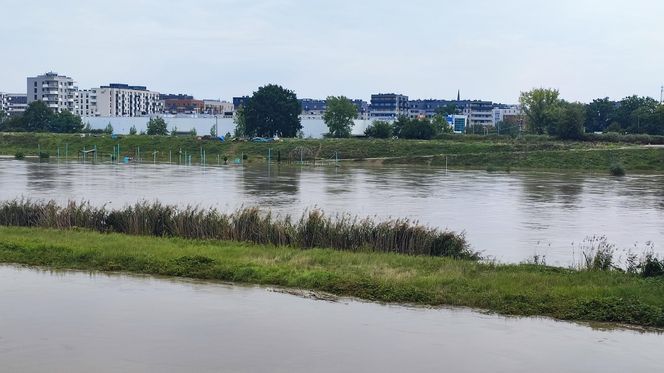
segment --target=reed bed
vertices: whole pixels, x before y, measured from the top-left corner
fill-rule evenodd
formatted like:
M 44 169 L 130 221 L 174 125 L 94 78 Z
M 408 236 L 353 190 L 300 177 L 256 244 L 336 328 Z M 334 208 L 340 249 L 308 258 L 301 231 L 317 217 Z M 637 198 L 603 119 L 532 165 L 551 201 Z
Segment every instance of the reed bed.
M 0 225 L 62 229 L 83 228 L 105 233 L 113 232 L 134 235 L 143 235 L 192 239 L 241 241 L 266 245 L 299 247 L 305 249 L 318 247 L 347 251 L 366 251 L 387 252 L 414 255 L 450 257 L 461 259 L 480 259 L 479 254 L 471 250 L 463 234 L 432 228 L 404 219 L 377 221 L 367 218 L 362 219 L 346 215 L 328 216 L 318 209 L 305 211 L 297 221 L 288 216 L 275 218 L 271 212 L 252 207 L 239 209 L 229 213 L 223 213 L 215 209 L 204 209 L 192 206 L 182 208 L 155 202 L 140 202 L 114 211 L 105 206 L 96 207 L 86 202 L 70 202 L 62 207 L 53 201 L 44 202 L 25 199 L 0 202 Z

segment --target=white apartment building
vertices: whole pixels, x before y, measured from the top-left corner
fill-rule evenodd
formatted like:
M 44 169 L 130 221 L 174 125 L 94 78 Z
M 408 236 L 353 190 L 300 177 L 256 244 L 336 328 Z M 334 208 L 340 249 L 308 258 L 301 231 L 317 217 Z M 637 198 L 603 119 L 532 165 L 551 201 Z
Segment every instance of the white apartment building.
M 163 109 L 159 93 L 150 91 L 144 86 L 130 86 L 126 84 L 120 84 L 115 83 L 90 90 L 95 92 L 96 108 L 96 115 L 105 117 L 110 116 L 123 116 L 128 117 L 143 116 L 161 113 Z
M 61 112 L 65 110 L 74 111 L 74 96 L 77 89 L 74 85 L 74 80 L 70 77 L 59 75 L 54 72 L 49 72 L 42 75 L 27 78 L 27 104 L 37 101 L 42 101 L 55 112 Z
M 18 114 L 22 114 L 27 108 L 27 96 L 24 94 L 17 94 L 0 92 L 0 109 L 6 114 L 10 116 Z
M 92 89 L 88 90 L 79 90 L 75 92 L 74 99 L 74 108 L 73 113 L 80 116 L 84 117 L 91 116 L 97 116 L 97 105 L 96 101 L 97 95 L 97 89 Z
M 493 109 L 494 123 L 495 124 L 499 123 L 504 121 L 505 116 L 515 116 L 522 115 L 521 109 L 519 105 L 508 105 L 500 107 L 496 107 Z

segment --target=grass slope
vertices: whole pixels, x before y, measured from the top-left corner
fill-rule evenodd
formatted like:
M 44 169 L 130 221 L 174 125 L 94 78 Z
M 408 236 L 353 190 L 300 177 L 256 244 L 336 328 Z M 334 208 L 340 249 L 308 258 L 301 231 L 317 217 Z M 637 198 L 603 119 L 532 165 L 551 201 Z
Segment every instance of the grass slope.
M 611 161 L 625 162 L 625 169 L 654 170 L 664 170 L 664 149 L 651 149 L 618 143 L 582 142 L 564 142 L 545 137 L 526 138 L 518 140 L 507 138 L 486 138 L 471 136 L 455 136 L 440 140 L 423 141 L 418 140 L 340 139 L 289 139 L 276 143 L 253 143 L 249 142 L 225 143 L 214 140 L 199 140 L 193 137 L 149 136 L 122 136 L 118 139 L 113 139 L 108 135 L 82 137 L 78 135 L 33 133 L 0 133 L 0 154 L 11 156 L 19 152 L 29 156 L 38 154 L 38 148 L 54 157 L 59 151 L 63 157 L 66 143 L 70 159 L 77 159 L 79 150 L 97 148 L 99 152 L 98 160 L 109 162 L 114 146 L 120 144 L 121 156 L 137 157 L 140 147 L 140 156 L 144 162 L 152 162 L 154 150 L 158 161 L 169 161 L 169 151 L 174 164 L 179 161 L 178 151 L 191 155 L 193 164 L 200 164 L 201 147 L 205 150 L 208 165 L 213 165 L 225 156 L 231 161 L 244 155 L 248 156 L 248 161 L 262 161 L 267 158 L 269 148 L 274 161 L 280 153 L 282 161 L 299 161 L 301 149 L 305 160 L 324 159 L 361 160 L 371 158 L 388 158 L 391 163 L 421 163 L 444 165 L 446 155 L 449 167 L 485 168 L 489 166 L 505 168 L 587 169 L 608 170 Z
M 0 227 L 0 262 L 77 269 L 129 272 L 220 280 L 315 290 L 376 301 L 433 305 L 451 305 L 475 307 L 510 315 L 538 315 L 570 320 L 603 321 L 648 326 L 664 327 L 664 280 L 643 278 L 616 272 L 590 272 L 531 265 L 499 265 L 443 258 L 421 257 L 379 253 L 353 253 L 322 249 L 302 250 L 286 247 L 264 246 L 230 242 L 197 241 L 114 234 L 105 234 L 76 230 L 53 230 L 29 228 Z

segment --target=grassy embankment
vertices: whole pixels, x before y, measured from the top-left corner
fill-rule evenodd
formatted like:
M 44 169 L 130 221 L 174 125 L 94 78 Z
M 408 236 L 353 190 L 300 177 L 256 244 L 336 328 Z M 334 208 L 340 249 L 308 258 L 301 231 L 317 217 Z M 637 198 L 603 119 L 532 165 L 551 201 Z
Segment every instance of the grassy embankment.
M 67 144 L 70 159 L 77 159 L 79 150 L 97 148 L 99 152 L 98 160 L 109 162 L 114 146 L 120 145 L 121 156 L 136 157 L 139 147 L 142 160 L 150 163 L 153 159 L 152 152 L 157 150 L 156 161 L 169 161 L 169 151 L 174 164 L 180 160 L 179 151 L 192 155 L 192 164 L 199 164 L 201 147 L 205 150 L 208 165 L 223 163 L 223 156 L 228 157 L 229 162 L 246 154 L 249 162 L 260 162 L 266 160 L 270 148 L 273 161 L 280 155 L 283 162 L 299 161 L 301 154 L 305 161 L 311 162 L 314 157 L 318 160 L 331 160 L 337 157 L 341 160 L 361 160 L 374 159 L 381 163 L 417 163 L 440 166 L 446 165 L 451 168 L 494 168 L 498 170 L 515 169 L 570 169 L 607 171 L 612 163 L 621 163 L 628 171 L 664 171 L 664 148 L 647 148 L 626 143 L 578 142 L 564 142 L 545 137 L 527 137 L 515 140 L 505 137 L 451 136 L 442 140 L 421 141 L 416 140 L 338 139 L 289 139 L 276 143 L 226 143 L 210 140 L 198 140 L 192 137 L 148 136 L 121 136 L 118 140 L 106 135 L 82 137 L 78 135 L 21 133 L 17 134 L 0 134 L 0 155 L 12 156 L 19 152 L 29 156 L 38 154 L 38 148 L 54 157 L 60 147 L 60 155 L 64 158 L 65 144 Z
M 0 227 L 0 262 L 68 269 L 119 271 L 279 286 L 328 292 L 336 295 L 351 296 L 373 301 L 435 305 L 467 306 L 489 310 L 508 315 L 541 315 L 567 320 L 605 321 L 647 326 L 664 327 L 664 280 L 657 278 L 648 279 L 613 271 L 579 271 L 534 265 L 503 265 L 448 258 L 369 252 L 348 252 L 326 249 L 304 250 L 286 246 L 277 247 L 227 241 L 209 241 L 99 233 L 81 230 L 53 230 L 40 228 Z

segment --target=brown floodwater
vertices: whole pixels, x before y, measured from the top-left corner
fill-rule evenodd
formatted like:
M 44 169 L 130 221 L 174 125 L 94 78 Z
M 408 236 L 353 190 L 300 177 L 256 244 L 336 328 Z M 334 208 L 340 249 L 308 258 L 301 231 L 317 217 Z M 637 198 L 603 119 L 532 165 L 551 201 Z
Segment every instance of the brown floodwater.
M 465 309 L 433 309 L 383 305 L 344 299 L 334 302 L 308 299 L 263 288 L 128 275 L 75 272 L 57 272 L 13 266 L 0 265 L 0 372 L 439 372 L 651 372 L 662 371 L 661 352 L 664 345 L 664 335 L 626 330 L 599 330 L 583 325 L 538 318 L 515 318 L 484 314 Z
M 656 252 L 664 255 L 664 174 L 631 174 L 621 178 L 598 174 L 571 172 L 532 172 L 488 173 L 484 171 L 451 171 L 430 167 L 388 166 L 373 167 L 345 165 L 341 167 L 281 166 L 255 165 L 251 166 L 193 167 L 148 164 L 136 165 L 87 164 L 56 162 L 44 163 L 0 159 L 0 201 L 21 197 L 37 199 L 54 199 L 61 203 L 85 200 L 97 205 L 107 204 L 112 209 L 143 200 L 157 200 L 170 204 L 214 207 L 227 211 L 243 206 L 256 206 L 299 217 L 306 208 L 319 207 L 329 214 L 346 213 L 379 218 L 407 218 L 442 229 L 446 228 L 465 233 L 473 248 L 502 262 L 520 262 L 536 254 L 545 255 L 548 264 L 567 266 L 581 260 L 582 241 L 588 236 L 603 235 L 619 249 L 617 255 L 624 258 L 627 248 L 639 253 L 645 249 L 647 240 L 654 242 Z

